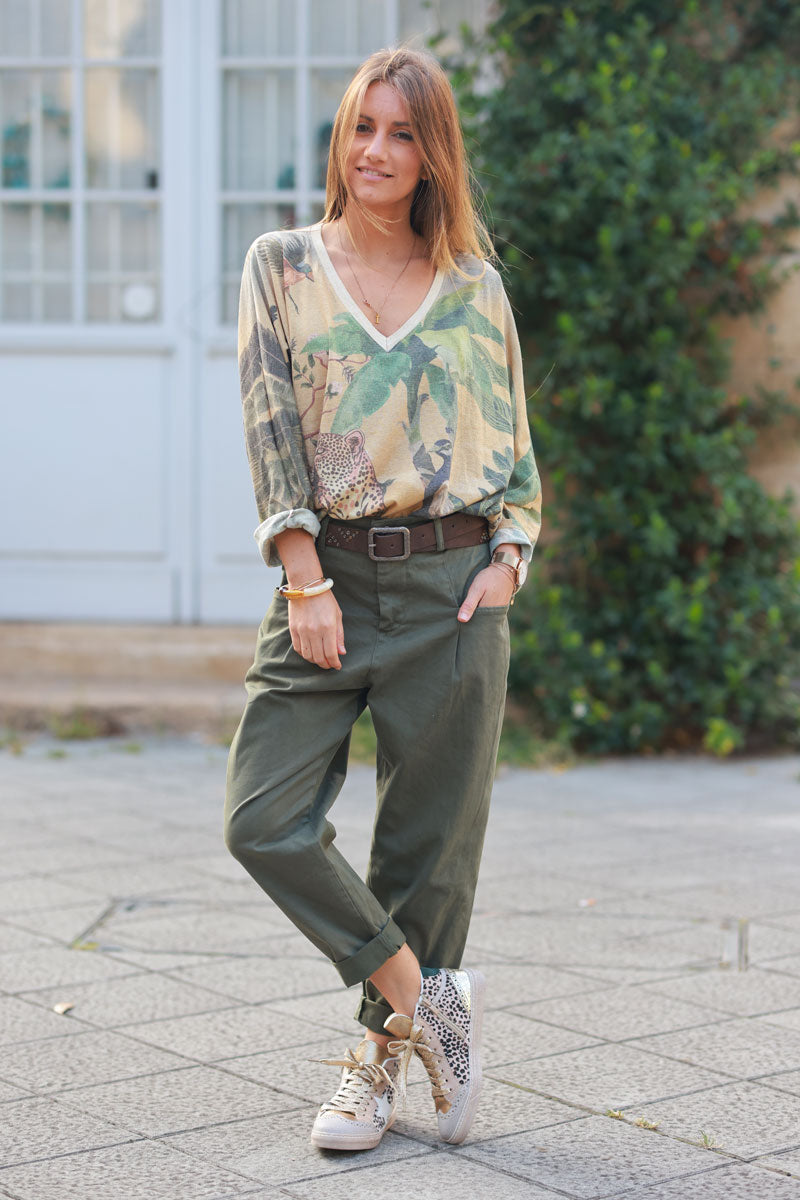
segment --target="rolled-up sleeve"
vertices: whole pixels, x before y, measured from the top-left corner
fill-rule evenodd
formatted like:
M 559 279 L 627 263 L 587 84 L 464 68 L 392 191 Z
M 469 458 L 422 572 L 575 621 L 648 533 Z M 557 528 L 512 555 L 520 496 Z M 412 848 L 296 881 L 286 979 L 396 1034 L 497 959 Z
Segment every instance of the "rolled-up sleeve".
M 238 319 L 238 358 L 245 437 L 259 520 L 254 536 L 265 561 L 270 566 L 281 565 L 273 540 L 277 534 L 288 528 L 302 528 L 315 537 L 321 525 L 313 509 L 313 493 L 292 380 L 291 361 L 280 282 L 283 256 L 279 240 L 271 244 L 264 236 L 252 243 L 245 258 L 240 291 Z
M 514 465 L 504 493 L 502 518 L 492 537 L 491 549 L 504 542 L 519 544 L 524 559 L 530 560 L 541 528 L 541 485 L 531 440 L 523 378 L 523 369 L 519 338 L 508 298 L 504 295 L 504 329 L 509 387 L 512 408 Z

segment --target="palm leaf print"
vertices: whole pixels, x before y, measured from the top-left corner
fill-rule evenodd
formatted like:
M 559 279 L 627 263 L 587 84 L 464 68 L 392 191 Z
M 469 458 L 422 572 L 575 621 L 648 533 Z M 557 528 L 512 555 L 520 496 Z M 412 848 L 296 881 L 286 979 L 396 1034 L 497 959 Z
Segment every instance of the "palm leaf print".
M 389 400 L 393 389 L 408 373 L 410 366 L 409 355 L 398 350 L 373 356 L 370 360 L 358 369 L 342 398 L 331 427 L 332 431 L 341 433 L 360 427 L 364 420 L 373 414 Z
M 495 492 L 504 491 L 514 467 L 514 457 L 512 447 L 506 447 L 501 453 L 494 449 L 493 454 L 494 470 L 485 463 L 483 467 L 483 476 Z
M 540 478 L 532 449 L 530 447 L 523 457 L 516 462 L 509 478 L 505 496 L 506 504 L 517 504 L 524 503 L 527 507 L 533 498 L 539 495 L 541 489 Z M 539 518 L 533 513 L 529 513 L 530 517 L 538 522 Z
M 508 387 L 508 369 L 495 361 L 467 326 L 462 325 L 458 327 L 425 329 L 419 332 L 418 337 L 429 346 L 445 364 L 454 379 L 464 384 L 465 388 L 474 398 L 484 419 L 492 428 L 504 433 L 512 432 L 512 416 L 510 404 L 496 396 L 494 389 L 495 383 Z
M 473 334 L 485 337 L 502 345 L 504 341 L 503 333 L 482 313 L 472 303 L 478 292 L 478 284 L 470 284 L 436 301 L 432 307 L 426 324 L 438 329 L 456 328 L 466 323 Z
M 310 339 L 304 346 L 301 353 L 326 352 L 341 356 L 358 353 L 371 357 L 375 350 L 375 342 L 348 313 L 337 314 L 337 320 L 326 333 Z

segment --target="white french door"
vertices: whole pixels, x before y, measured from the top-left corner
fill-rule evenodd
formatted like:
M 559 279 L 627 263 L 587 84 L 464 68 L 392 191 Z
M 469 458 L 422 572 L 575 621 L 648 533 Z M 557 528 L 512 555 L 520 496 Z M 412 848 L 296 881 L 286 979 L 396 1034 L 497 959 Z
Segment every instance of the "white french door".
M 0 407 L 0 618 L 258 623 L 268 603 L 276 575 L 262 563 L 251 535 L 257 521 L 242 433 L 236 349 L 236 313 L 242 261 L 252 239 L 271 228 L 309 223 L 322 214 L 328 139 L 337 104 L 356 67 L 372 49 L 483 17 L 485 0 L 177 0 L 0 0 Z

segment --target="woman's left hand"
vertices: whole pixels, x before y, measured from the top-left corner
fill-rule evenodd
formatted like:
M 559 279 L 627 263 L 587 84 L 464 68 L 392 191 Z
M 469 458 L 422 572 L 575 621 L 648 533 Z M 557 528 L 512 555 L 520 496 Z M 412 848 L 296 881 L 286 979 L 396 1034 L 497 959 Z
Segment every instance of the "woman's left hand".
M 513 595 L 515 583 L 510 570 L 498 565 L 489 565 L 476 575 L 458 612 L 458 621 L 468 622 L 477 607 L 507 607 Z

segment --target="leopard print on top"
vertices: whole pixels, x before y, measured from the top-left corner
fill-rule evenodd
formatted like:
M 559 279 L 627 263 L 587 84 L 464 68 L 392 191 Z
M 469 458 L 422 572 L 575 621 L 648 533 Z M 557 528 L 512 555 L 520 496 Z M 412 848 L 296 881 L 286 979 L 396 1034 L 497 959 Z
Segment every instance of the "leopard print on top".
M 376 476 L 372 461 L 365 449 L 363 431 L 355 429 L 343 435 L 336 433 L 321 433 L 317 439 L 313 469 L 313 485 L 319 502 L 333 517 L 342 517 L 351 514 L 358 517 L 373 515 L 382 511 L 384 499 L 384 490 Z

